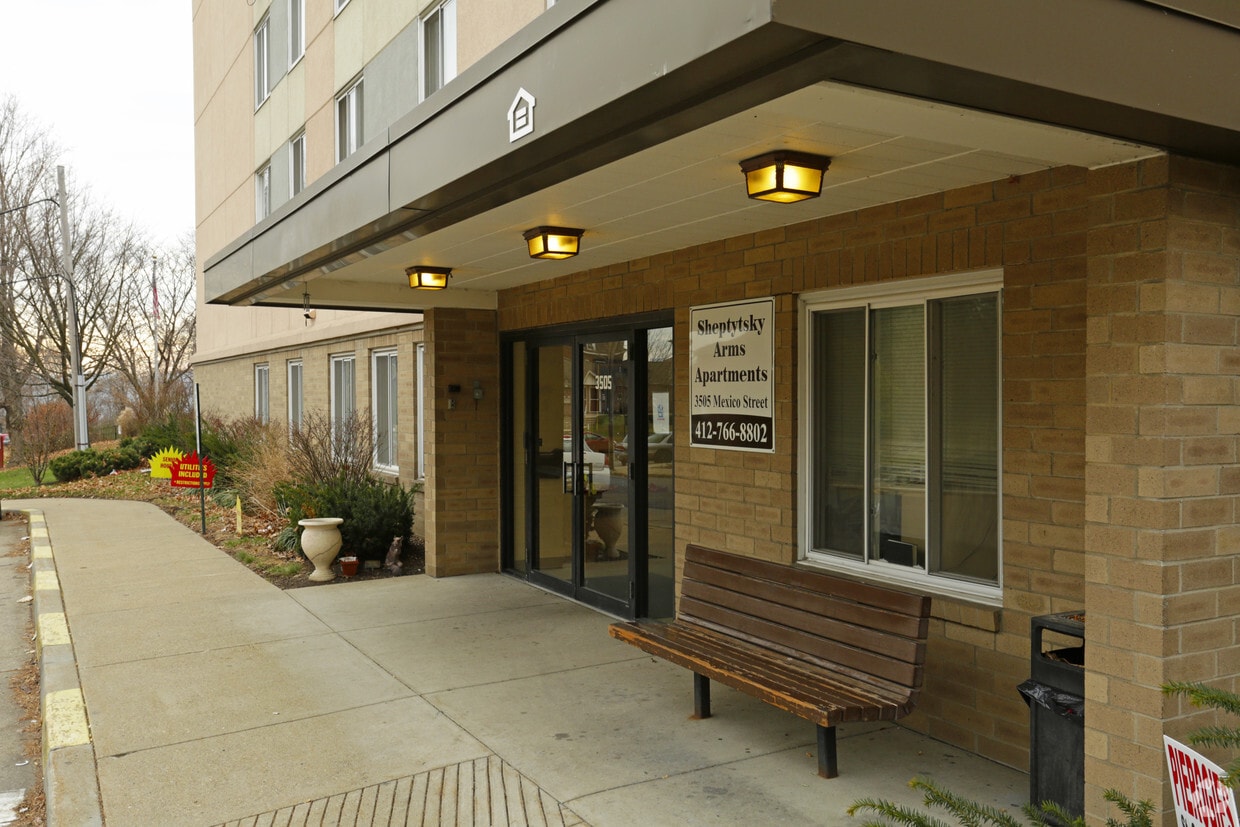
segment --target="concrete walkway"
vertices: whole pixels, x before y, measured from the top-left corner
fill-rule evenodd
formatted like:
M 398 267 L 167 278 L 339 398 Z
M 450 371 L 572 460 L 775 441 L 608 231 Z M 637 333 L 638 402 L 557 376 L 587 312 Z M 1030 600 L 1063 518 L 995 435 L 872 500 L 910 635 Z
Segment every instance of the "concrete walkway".
M 858 825 L 844 811 L 857 797 L 877 795 L 916 805 L 908 779 L 930 775 L 951 789 L 1001 807 L 1017 806 L 1027 795 L 1027 776 L 889 724 L 845 726 L 839 732 L 840 779 L 817 778 L 812 725 L 723 687 L 715 687 L 712 720 L 692 721 L 690 674 L 607 637 L 608 617 L 497 574 L 435 580 L 421 575 L 280 591 L 151 505 L 111 500 L 5 501 L 4 506 L 31 513 L 35 600 L 44 664 L 46 778 L 50 824 L 167 825 L 403 824 L 710 825 Z

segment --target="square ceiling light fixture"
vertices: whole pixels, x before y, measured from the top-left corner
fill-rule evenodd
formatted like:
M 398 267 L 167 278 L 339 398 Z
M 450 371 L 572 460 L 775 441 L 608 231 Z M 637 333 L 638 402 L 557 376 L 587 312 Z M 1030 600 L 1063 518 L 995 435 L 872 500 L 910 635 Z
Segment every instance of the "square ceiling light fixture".
M 747 193 L 750 198 L 785 203 L 790 203 L 820 196 L 823 177 L 830 164 L 829 157 L 791 151 L 773 151 L 741 162 L 740 167 L 746 178 Z
M 409 279 L 409 287 L 426 290 L 440 290 L 446 288 L 451 272 L 451 268 L 418 265 L 405 269 Z
M 523 236 L 526 241 L 530 257 L 540 259 L 565 259 L 578 255 L 580 239 L 584 232 L 580 229 L 546 226 L 541 226 L 524 231 Z

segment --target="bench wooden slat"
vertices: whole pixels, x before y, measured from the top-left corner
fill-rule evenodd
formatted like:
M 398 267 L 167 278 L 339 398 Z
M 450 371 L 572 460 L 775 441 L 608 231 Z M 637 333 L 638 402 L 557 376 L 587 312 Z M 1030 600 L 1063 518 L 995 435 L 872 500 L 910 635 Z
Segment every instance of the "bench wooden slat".
M 784 664 L 784 669 L 763 670 L 750 661 L 735 660 L 735 649 L 730 660 L 724 656 L 724 651 L 707 647 L 700 649 L 675 636 L 668 638 L 634 624 L 616 624 L 611 627 L 611 636 L 637 646 L 644 651 L 746 693 L 775 707 L 824 726 L 861 721 L 894 720 L 911 710 L 912 699 L 896 698 L 879 701 L 873 691 L 863 693 L 846 683 L 833 686 L 811 671 L 795 669 L 792 663 Z
M 921 670 L 920 665 L 881 656 L 861 649 L 824 640 L 812 634 L 759 617 L 736 612 L 725 606 L 700 604 L 694 607 L 693 616 L 697 621 L 717 630 L 729 630 L 734 636 L 752 643 L 763 641 L 768 648 L 775 648 L 783 654 L 820 665 L 833 665 L 851 670 L 860 675 L 869 675 L 907 685 L 917 683 Z
M 709 680 L 717 681 L 818 724 L 819 775 L 833 778 L 836 772 L 834 725 L 842 722 L 898 719 L 913 709 L 924 678 L 925 645 L 929 623 L 930 598 L 819 572 L 689 545 L 686 553 L 677 618 L 670 623 L 612 623 L 610 635 L 694 672 L 695 709 L 709 717 Z
M 850 622 L 868 629 L 914 639 L 925 636 L 928 625 L 928 618 L 921 613 L 921 603 L 929 598 L 918 597 L 917 613 L 910 614 L 897 607 L 879 607 L 854 601 L 846 595 L 835 592 L 817 592 L 808 586 L 781 582 L 758 576 L 706 565 L 696 561 L 686 562 L 682 584 L 682 593 L 693 594 L 698 585 L 711 585 L 742 594 L 750 594 L 829 617 L 847 614 Z M 832 588 L 839 589 L 844 582 L 837 578 L 828 578 Z M 814 586 L 826 585 L 819 577 L 810 582 Z
M 910 616 L 928 618 L 929 597 L 871 584 L 846 579 L 824 572 L 819 572 L 726 553 L 700 546 L 691 545 L 687 547 L 686 565 L 691 557 L 697 562 L 738 572 L 751 577 L 769 579 L 824 594 L 833 594 L 863 605 L 875 606 Z
M 864 621 L 849 616 L 846 620 L 825 610 L 834 610 L 843 615 L 848 608 L 827 600 L 817 607 L 805 605 L 810 595 L 801 592 L 798 599 L 789 599 L 785 591 L 757 590 L 758 594 L 748 594 L 701 582 L 684 585 L 680 613 L 685 619 L 697 617 L 698 606 L 726 606 L 734 612 L 762 618 L 811 633 L 823 639 L 824 651 L 831 652 L 837 644 L 863 649 L 885 658 L 916 663 L 920 651 L 915 638 L 889 633 L 863 625 Z M 815 649 L 807 648 L 807 652 L 815 653 Z M 811 646 L 812 642 L 807 640 L 804 645 Z M 829 660 L 831 654 L 822 654 Z

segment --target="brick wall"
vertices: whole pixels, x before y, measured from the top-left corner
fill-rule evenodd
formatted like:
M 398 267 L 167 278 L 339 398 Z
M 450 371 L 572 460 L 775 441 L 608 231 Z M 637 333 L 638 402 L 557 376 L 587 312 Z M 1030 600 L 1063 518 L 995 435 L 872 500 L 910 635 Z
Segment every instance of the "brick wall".
M 379 332 L 363 338 L 337 340 L 296 347 L 260 351 L 233 359 L 195 364 L 194 375 L 199 384 L 203 411 L 230 418 L 252 416 L 254 412 L 254 366 L 260 364 L 269 365 L 269 409 L 271 422 L 286 422 L 288 409 L 288 362 L 294 360 L 302 361 L 303 409 L 306 414 L 328 416 L 330 395 L 330 361 L 332 356 L 350 354 L 355 357 L 355 406 L 360 415 L 369 415 L 372 397 L 370 357 L 374 350 L 396 349 L 399 401 L 397 402 L 399 482 L 407 486 L 417 484 L 418 422 L 422 415 L 417 409 L 416 349 L 423 336 L 419 327 Z M 415 496 L 415 533 L 425 534 L 424 494 Z
M 500 330 L 519 329 L 671 308 L 676 322 L 678 410 L 689 411 L 687 332 L 691 306 L 767 295 L 776 297 L 776 453 L 757 454 L 688 447 L 687 416 L 676 421 L 676 547 L 695 542 L 783 562 L 796 560 L 796 506 L 797 294 L 824 288 L 1002 267 L 1004 275 L 1003 364 L 1004 608 L 935 599 L 925 692 L 918 711 L 904 722 L 934 736 L 1019 768 L 1027 768 L 1028 712 L 1014 687 L 1029 675 L 1029 620 L 1033 615 L 1082 607 L 1084 600 L 1086 261 L 1090 184 L 1084 169 L 1061 168 L 729 239 L 508 291 L 500 297 Z
M 1236 527 L 1240 474 L 1237 470 L 1238 386 L 1237 318 L 1240 314 L 1240 170 L 1173 158 L 1098 171 L 1091 176 L 1088 289 L 1089 351 L 1086 528 L 1087 667 L 1087 805 L 1093 818 L 1104 816 L 1100 792 L 1109 786 L 1159 804 L 1167 821 L 1172 806 L 1161 749 L 1163 732 L 1182 739 L 1186 731 L 1210 720 L 1178 700 L 1163 697 L 1159 687 L 1168 680 L 1205 680 L 1236 691 L 1240 664 L 1240 532 Z
M 425 318 L 428 374 L 426 378 L 428 447 L 426 489 L 426 563 L 428 575 L 441 576 L 497 571 L 499 567 L 498 515 L 499 511 L 499 350 L 494 311 L 436 309 L 427 311 Z M 475 379 L 481 383 L 483 399 L 475 401 L 472 393 Z M 460 392 L 451 393 L 449 385 L 458 385 Z

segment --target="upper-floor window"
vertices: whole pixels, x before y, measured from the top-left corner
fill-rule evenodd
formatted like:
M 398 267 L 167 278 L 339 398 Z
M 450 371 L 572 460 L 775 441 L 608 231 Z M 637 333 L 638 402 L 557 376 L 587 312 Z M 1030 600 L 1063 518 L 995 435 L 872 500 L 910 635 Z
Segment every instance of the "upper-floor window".
M 254 414 L 256 419 L 263 424 L 267 424 L 269 420 L 269 365 L 265 364 L 255 365 L 254 372 L 254 387 L 255 401 Z
M 997 598 L 1000 581 L 1000 281 L 993 273 L 871 288 L 843 288 L 808 297 L 803 304 L 805 407 L 802 435 L 807 472 L 803 477 L 803 549 L 808 559 L 888 579 L 968 596 Z
M 256 200 L 255 219 L 257 223 L 268 216 L 272 210 L 271 189 L 271 166 L 268 162 L 255 174 L 255 192 Z
M 259 108 L 268 97 L 271 91 L 269 62 L 270 56 L 270 17 L 265 15 L 255 30 L 253 36 L 255 92 L 255 109 Z
M 344 7 L 348 5 L 349 0 L 334 0 L 334 5 L 335 13 L 338 14 Z
M 336 99 L 336 125 L 337 145 L 336 162 L 342 161 L 359 148 L 363 142 L 362 127 L 363 103 L 363 78 L 358 78 L 345 89 Z
M 295 196 L 305 187 L 306 179 L 306 139 L 304 129 L 291 139 L 289 143 L 289 165 L 290 197 Z
M 456 76 L 457 69 L 456 58 L 456 0 L 446 0 L 422 19 L 423 73 L 423 98 L 430 95 Z
M 288 0 L 289 64 L 290 68 L 298 62 L 304 54 L 305 46 L 304 12 L 305 0 Z

